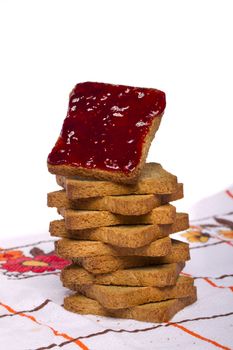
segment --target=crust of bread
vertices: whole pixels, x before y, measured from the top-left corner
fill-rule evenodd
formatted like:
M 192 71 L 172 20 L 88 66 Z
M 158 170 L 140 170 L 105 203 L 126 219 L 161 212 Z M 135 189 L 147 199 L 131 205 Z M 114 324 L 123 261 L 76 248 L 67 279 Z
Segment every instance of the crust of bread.
M 77 294 L 69 296 L 64 299 L 64 306 L 67 310 L 81 314 L 89 314 L 101 316 L 110 317 L 132 319 L 147 322 L 153 322 L 157 323 L 166 322 L 170 321 L 174 315 L 185 307 L 194 303 L 197 299 L 196 293 L 196 289 L 194 287 L 193 292 L 190 296 L 182 298 L 169 300 L 158 302 L 145 304 L 129 308 L 113 310 L 107 309 L 100 305 L 97 301 L 83 296 L 84 295 Z
M 125 269 L 129 268 L 156 265 L 174 263 L 183 261 L 187 261 L 190 259 L 189 246 L 188 244 L 183 242 L 172 239 L 172 245 L 170 253 L 168 255 L 161 257 L 153 257 L 131 256 L 110 256 L 106 255 L 84 258 L 74 259 L 74 262 L 85 268 L 85 269 L 91 273 L 96 274 L 108 273 L 116 271 L 120 269 Z
M 184 261 L 179 263 L 166 264 L 155 266 L 134 268 L 116 271 L 108 274 L 104 274 L 94 275 L 90 273 L 84 269 L 74 264 L 64 268 L 61 273 L 61 280 L 64 286 L 72 290 L 77 290 L 82 285 L 97 284 L 104 285 L 127 286 L 152 286 L 163 287 L 177 284 L 176 283 L 179 275 L 185 265 Z
M 172 204 L 167 204 L 159 207 L 155 208 L 150 212 L 146 214 L 137 216 L 126 216 L 112 213 L 108 211 L 94 211 L 76 210 L 60 208 L 59 207 L 58 212 L 64 217 L 66 228 L 69 229 L 74 230 L 91 228 L 98 227 L 118 225 L 125 225 L 148 224 L 171 224 L 174 222 L 176 215 L 176 209 Z
M 113 195 L 145 194 L 170 194 L 177 191 L 177 177 L 163 169 L 161 165 L 157 163 L 146 163 L 141 173 L 137 183 L 129 185 L 107 181 L 91 179 L 85 179 L 60 176 L 56 176 L 57 184 L 67 190 L 66 191 L 67 197 L 71 199 L 76 199 L 92 197 L 97 197 Z
M 193 291 L 194 287 L 193 286 L 194 282 L 193 278 L 184 276 L 179 276 L 175 285 L 171 286 L 159 287 L 140 287 L 118 286 L 108 286 L 93 284 L 81 286 L 78 288 L 77 292 L 89 298 L 93 299 L 97 301 L 104 307 L 110 309 L 118 309 L 127 308 L 148 303 L 177 298 L 181 298 L 189 296 Z
M 182 198 L 183 196 L 183 184 L 178 184 L 177 188 L 177 192 L 171 194 L 163 195 L 150 194 L 142 195 L 109 196 L 79 199 L 73 200 L 69 199 L 66 195 L 66 193 L 64 190 L 56 191 L 48 193 L 47 198 L 47 203 L 48 207 L 64 208 L 68 209 L 91 210 L 104 210 L 109 211 L 115 214 L 126 215 L 143 215 L 149 212 L 153 209 L 162 205 Z
M 62 239 L 55 242 L 56 253 L 60 256 L 66 259 L 72 260 L 74 259 L 90 257 L 102 255 L 123 256 L 165 256 L 169 254 L 171 250 L 171 239 L 168 237 L 164 237 L 153 242 L 143 247 L 135 248 L 127 248 L 112 246 L 108 244 L 97 241 L 82 241 L 67 239 Z
M 99 241 L 120 247 L 136 248 L 145 246 L 146 245 L 157 239 L 168 236 L 170 234 L 188 229 L 189 225 L 188 214 L 182 213 L 177 213 L 174 223 L 169 225 L 129 225 L 111 226 L 88 229 L 78 230 L 67 230 L 65 226 L 65 220 L 55 220 L 50 223 L 49 231 L 52 236 L 81 240 L 88 240 Z
M 162 118 L 162 114 L 156 117 L 151 124 L 150 128 L 142 146 L 142 150 L 141 157 L 139 163 L 134 170 L 128 173 L 125 173 L 121 171 L 103 170 L 96 168 L 92 169 L 88 169 L 83 167 L 79 167 L 67 165 L 53 165 L 47 162 L 48 169 L 50 173 L 58 175 L 67 176 L 79 176 L 89 178 L 104 179 L 110 181 L 122 183 L 135 183 L 140 175 L 141 171 L 145 164 L 146 158 L 152 141 L 159 127 Z

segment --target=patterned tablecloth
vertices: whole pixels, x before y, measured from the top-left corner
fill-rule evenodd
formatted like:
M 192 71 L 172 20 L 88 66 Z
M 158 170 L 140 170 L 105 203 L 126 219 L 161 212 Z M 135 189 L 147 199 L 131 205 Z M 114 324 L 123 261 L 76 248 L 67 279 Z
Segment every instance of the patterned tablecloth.
M 198 292 L 198 301 L 177 314 L 170 323 L 156 324 L 133 321 L 91 316 L 82 316 L 65 311 L 62 306 L 64 296 L 70 293 L 62 287 L 59 278 L 59 271 L 68 263 L 54 255 L 53 240 L 47 235 L 39 237 L 34 236 L 17 240 L 0 240 L 0 350 L 9 350 L 62 349 L 66 350 L 77 349 L 110 350 L 128 349 L 233 349 L 233 191 L 231 189 L 201 203 L 203 216 L 198 220 L 193 221 L 190 230 L 174 235 L 179 239 L 190 242 L 191 260 L 185 267 L 184 274 L 194 277 Z M 216 208 L 215 215 L 209 215 L 210 208 Z

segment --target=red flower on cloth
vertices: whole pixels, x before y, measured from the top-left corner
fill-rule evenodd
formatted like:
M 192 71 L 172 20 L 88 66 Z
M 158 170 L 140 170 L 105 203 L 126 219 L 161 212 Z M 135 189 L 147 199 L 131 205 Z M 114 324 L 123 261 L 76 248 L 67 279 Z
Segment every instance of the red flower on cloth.
M 38 273 L 49 272 L 62 269 L 70 263 L 68 260 L 65 260 L 55 255 L 39 255 L 35 257 L 22 257 L 15 259 L 9 260 L 5 263 L 2 266 L 2 268 L 8 271 L 13 272 L 21 272 L 19 273 L 29 272 Z

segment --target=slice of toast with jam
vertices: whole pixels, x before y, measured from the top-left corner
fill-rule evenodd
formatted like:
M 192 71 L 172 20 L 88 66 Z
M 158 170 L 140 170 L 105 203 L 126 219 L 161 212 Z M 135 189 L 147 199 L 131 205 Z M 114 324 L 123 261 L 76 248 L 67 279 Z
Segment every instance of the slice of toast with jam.
M 48 157 L 48 169 L 51 173 L 66 176 L 81 176 L 107 180 L 115 182 L 130 183 L 136 182 L 145 164 L 150 145 L 159 127 L 166 104 L 164 91 L 153 89 L 101 83 L 85 82 L 76 85 L 70 95 L 68 111 L 59 137 L 54 147 Z

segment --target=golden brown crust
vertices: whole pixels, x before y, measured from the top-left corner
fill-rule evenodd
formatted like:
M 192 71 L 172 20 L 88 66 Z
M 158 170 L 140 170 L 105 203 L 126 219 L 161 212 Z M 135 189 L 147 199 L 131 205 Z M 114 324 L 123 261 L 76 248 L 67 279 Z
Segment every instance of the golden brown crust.
M 188 229 L 189 225 L 188 214 L 182 213 L 177 213 L 175 220 L 173 224 L 163 225 L 154 225 L 150 224 L 144 225 L 129 225 L 111 226 L 88 229 L 76 230 L 67 230 L 65 226 L 65 220 L 56 220 L 51 222 L 50 225 L 49 231 L 52 236 L 74 239 L 83 240 L 88 240 L 99 241 L 120 247 L 136 248 L 145 246 L 155 240 L 169 235 L 170 234 Z
M 90 273 L 84 269 L 74 264 L 71 265 L 63 269 L 61 273 L 61 280 L 64 286 L 72 290 L 76 290 L 82 285 L 97 284 L 104 285 L 127 286 L 153 286 L 162 287 L 176 284 L 177 279 L 179 274 L 184 267 L 185 263 L 181 262 L 179 263 L 167 264 L 155 266 L 135 268 L 120 270 L 107 274 L 102 274 L 94 275 Z
M 103 255 L 118 256 L 165 256 L 169 254 L 171 250 L 171 239 L 168 237 L 164 237 L 153 242 L 143 247 L 135 248 L 127 248 L 112 246 L 108 244 L 96 241 L 82 241 L 67 239 L 62 239 L 55 242 L 56 252 L 58 255 L 66 259 L 73 260 L 73 259 L 84 258 Z
M 171 194 L 163 195 L 150 194 L 142 195 L 109 196 L 89 198 L 84 198 L 73 200 L 69 199 L 66 195 L 66 193 L 64 190 L 56 191 L 48 193 L 47 198 L 47 205 L 50 207 L 64 208 L 68 209 L 91 210 L 104 210 L 109 211 L 116 214 L 125 215 L 143 215 L 149 212 L 154 208 L 158 207 L 162 205 L 182 198 L 183 196 L 183 184 L 178 184 L 177 188 L 177 192 Z
M 141 215 L 145 214 L 149 212 L 154 208 L 160 206 L 162 202 L 161 196 L 150 194 L 152 195 L 140 195 L 118 196 L 111 196 L 88 198 L 76 200 L 69 200 L 66 195 L 65 191 L 56 191 L 54 192 L 48 193 L 48 206 L 52 207 L 81 210 L 90 210 L 109 211 L 115 214 L 126 215 Z
M 125 269 L 129 268 L 156 265 L 173 263 L 190 260 L 189 244 L 172 239 L 172 247 L 170 252 L 168 255 L 161 257 L 150 257 L 128 256 L 111 256 L 105 255 L 85 258 L 75 259 L 75 262 L 86 269 L 88 271 L 95 274 L 109 273 L 121 269 Z
M 62 187 L 66 189 L 67 197 L 71 199 L 81 198 L 96 197 L 112 195 L 146 194 L 169 194 L 177 191 L 177 177 L 163 169 L 161 165 L 156 163 L 147 163 L 143 168 L 137 183 L 129 185 L 107 181 L 91 179 L 90 180 L 70 177 L 56 176 L 57 183 Z
M 159 287 L 140 287 L 118 286 L 109 286 L 94 284 L 85 285 L 77 288 L 77 292 L 82 294 L 87 297 L 93 299 L 97 301 L 104 307 L 110 309 L 120 309 L 148 303 L 177 298 L 181 298 L 189 296 L 193 291 L 193 282 L 194 282 L 193 278 L 184 276 L 179 276 L 175 285 L 171 286 Z
M 133 319 L 146 322 L 154 322 L 158 323 L 163 322 L 168 322 L 177 312 L 181 310 L 185 307 L 195 302 L 197 298 L 196 295 L 196 290 L 194 287 L 192 294 L 187 297 L 178 299 L 174 299 L 131 307 L 131 308 L 113 310 L 111 309 L 107 309 L 103 307 L 96 301 L 78 294 L 66 297 L 64 300 L 64 306 L 67 310 L 81 314 L 91 314 L 111 317 Z
M 142 146 L 142 153 L 140 161 L 136 168 L 132 171 L 128 173 L 125 173 L 121 171 L 108 171 L 95 168 L 93 169 L 89 169 L 85 168 L 66 165 L 53 165 L 48 162 L 47 164 L 49 172 L 53 174 L 65 176 L 79 176 L 87 178 L 105 179 L 105 180 L 122 183 L 135 183 L 140 175 L 141 171 L 145 164 L 146 159 L 149 149 L 151 143 L 155 135 L 155 134 L 159 127 L 162 118 L 162 114 L 154 119 L 151 125 L 148 133 Z
M 65 221 L 66 228 L 72 230 L 84 229 L 98 227 L 118 225 L 125 225 L 148 224 L 172 224 L 175 220 L 176 215 L 176 211 L 175 207 L 170 204 L 166 204 L 159 207 L 155 208 L 150 212 L 146 214 L 137 216 L 126 216 L 122 215 L 114 214 L 108 211 L 94 211 L 76 210 L 60 208 L 59 207 L 58 212 L 64 217 Z

